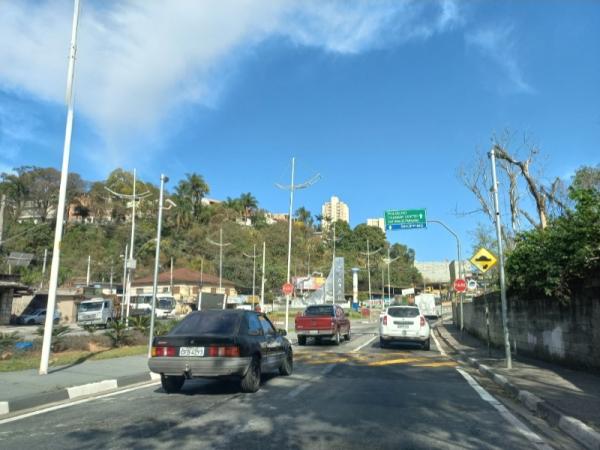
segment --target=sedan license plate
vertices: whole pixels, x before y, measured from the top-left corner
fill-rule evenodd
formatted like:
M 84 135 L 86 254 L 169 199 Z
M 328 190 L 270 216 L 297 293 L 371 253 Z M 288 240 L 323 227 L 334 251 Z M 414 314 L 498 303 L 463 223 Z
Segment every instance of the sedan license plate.
M 314 335 L 318 334 L 318 330 L 311 330 L 310 329 L 309 334 L 313 334 Z
M 204 356 L 204 347 L 180 347 L 179 356 L 196 357 L 200 357 Z

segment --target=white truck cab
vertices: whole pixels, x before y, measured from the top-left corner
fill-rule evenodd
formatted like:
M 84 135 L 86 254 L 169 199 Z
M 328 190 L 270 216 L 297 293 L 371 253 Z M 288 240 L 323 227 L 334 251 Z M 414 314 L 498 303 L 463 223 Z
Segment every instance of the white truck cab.
M 99 297 L 100 298 L 94 298 L 82 301 L 79 306 L 77 317 L 77 321 L 79 325 L 100 325 L 108 327 L 114 319 L 114 306 L 112 300 Z

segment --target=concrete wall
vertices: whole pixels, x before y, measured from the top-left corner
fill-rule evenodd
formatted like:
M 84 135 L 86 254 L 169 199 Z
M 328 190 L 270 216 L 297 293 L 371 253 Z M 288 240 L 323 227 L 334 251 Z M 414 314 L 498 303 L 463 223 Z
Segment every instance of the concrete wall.
M 568 305 L 562 305 L 557 301 L 550 299 L 536 299 L 508 298 L 508 316 L 511 348 L 516 347 L 518 354 L 523 354 L 571 366 L 600 369 L 600 280 L 593 285 L 585 287 Z M 486 340 L 486 303 L 489 309 L 491 343 L 497 346 L 503 346 L 500 293 L 486 295 L 474 298 L 472 302 L 463 304 L 465 329 L 483 340 Z M 457 308 L 457 323 L 460 323 L 460 308 Z

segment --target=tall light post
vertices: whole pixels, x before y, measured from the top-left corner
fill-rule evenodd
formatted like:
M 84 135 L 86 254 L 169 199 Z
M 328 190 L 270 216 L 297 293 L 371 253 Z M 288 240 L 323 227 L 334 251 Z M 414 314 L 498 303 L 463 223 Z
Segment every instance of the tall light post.
M 220 235 L 220 239 L 218 243 L 207 238 L 207 241 L 213 245 L 219 247 L 219 288 L 221 291 L 222 287 L 222 282 L 223 252 L 223 248 L 227 246 L 231 245 L 231 243 L 223 243 L 223 231 L 221 226 L 219 234 Z
M 287 271 L 287 283 L 291 283 L 291 254 L 292 240 L 293 206 L 294 192 L 295 190 L 304 189 L 316 183 L 321 178 L 319 173 L 304 183 L 294 184 L 295 166 L 295 157 L 292 158 L 291 177 L 291 184 L 288 186 L 276 184 L 277 187 L 284 190 L 289 190 L 290 192 L 289 214 L 288 219 L 289 224 L 288 229 L 288 248 Z M 290 295 L 286 295 L 286 304 L 285 327 L 286 332 L 289 331 L 289 311 Z
M 369 312 L 369 316 L 371 315 L 372 303 L 372 292 L 371 283 L 370 260 L 370 256 L 376 254 L 382 249 L 380 248 L 371 252 L 370 249 L 370 243 L 368 238 L 367 240 L 367 250 L 366 252 L 362 252 L 360 253 L 367 256 L 367 267 L 368 281 L 369 301 L 369 305 L 370 307 Z
M 121 310 L 121 314 L 120 318 L 122 322 L 124 317 L 125 307 L 125 293 L 126 287 L 127 271 L 128 249 L 128 244 L 126 244 L 125 251 L 123 255 L 121 255 L 123 258 L 123 268 L 122 287 Z
M 151 357 L 152 344 L 154 332 L 155 314 L 157 290 L 158 276 L 158 270 L 160 254 L 160 247 L 162 223 L 163 204 L 164 188 L 164 184 L 170 179 L 162 173 L 160 179 L 160 187 L 158 211 L 157 226 L 157 231 L 154 268 L 153 281 L 152 301 L 148 350 L 148 358 Z
M 79 0 L 74 0 L 74 11 L 72 25 L 72 33 L 69 56 L 66 94 L 67 112 L 66 124 L 58 204 L 56 211 L 56 220 L 53 251 L 50 275 L 48 297 L 41 356 L 39 374 L 45 376 L 48 372 L 48 368 L 51 345 L 58 279 L 60 259 L 60 246 L 62 238 L 69 164 L 73 119 L 73 88 L 74 72 L 77 44 L 77 35 L 79 15 Z
M 457 247 L 457 251 L 458 275 L 460 279 L 464 279 L 464 275 L 463 271 L 464 267 L 461 258 L 461 246 L 459 237 L 457 233 L 455 232 L 443 222 L 438 220 L 427 220 L 428 223 L 436 223 L 444 227 L 449 233 L 453 235 L 456 240 Z M 463 295 L 461 292 L 459 295 L 461 321 L 460 326 L 461 332 L 464 328 L 463 309 Z M 443 308 L 441 318 L 443 324 Z
M 253 299 L 252 300 L 252 306 L 254 306 L 255 291 L 256 285 L 256 244 L 254 244 L 253 247 L 253 254 L 249 255 L 245 253 L 243 253 L 244 256 L 253 259 L 253 276 L 252 295 Z
M 122 199 L 127 200 L 131 203 L 132 212 L 131 221 L 131 231 L 129 249 L 129 255 L 126 261 L 127 273 L 125 301 L 126 306 L 125 313 L 125 320 L 126 326 L 128 326 L 130 299 L 131 301 L 131 285 L 134 271 L 136 267 L 136 262 L 134 256 L 135 235 L 136 213 L 136 203 L 149 196 L 150 192 L 147 191 L 140 194 L 136 194 L 136 168 L 133 171 L 133 186 L 131 195 L 116 192 L 107 187 L 104 187 L 108 192 L 117 197 Z
M 263 242 L 262 264 L 262 269 L 261 290 L 261 297 L 260 308 L 264 313 L 264 303 L 265 297 L 264 299 L 265 291 L 265 282 L 266 260 L 266 242 Z
M 390 271 L 390 267 L 391 263 L 399 259 L 400 258 L 399 256 L 395 258 L 392 259 L 390 256 L 390 247 L 388 247 L 387 252 L 388 256 L 385 258 L 383 258 L 383 262 L 387 265 L 388 287 L 388 295 L 391 295 L 391 284 Z
M 90 284 L 90 280 L 91 262 L 91 255 L 88 255 L 87 268 L 86 282 L 86 286 L 89 286 Z
M 495 155 L 495 145 L 490 153 L 493 183 L 493 187 L 495 216 L 495 220 L 499 257 L 500 286 L 501 292 L 501 303 L 504 341 L 506 360 L 508 369 L 512 369 L 512 359 L 510 349 L 507 310 L 507 305 L 504 264 L 503 247 L 501 228 L 501 214 L 500 216 L 497 182 Z

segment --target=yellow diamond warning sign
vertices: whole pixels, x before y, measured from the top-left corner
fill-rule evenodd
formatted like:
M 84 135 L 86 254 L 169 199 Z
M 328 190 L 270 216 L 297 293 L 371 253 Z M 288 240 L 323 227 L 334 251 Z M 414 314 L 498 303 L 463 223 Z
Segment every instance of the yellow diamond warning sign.
M 491 252 L 484 248 L 480 248 L 470 260 L 470 262 L 482 272 L 485 273 L 497 263 L 497 259 Z

